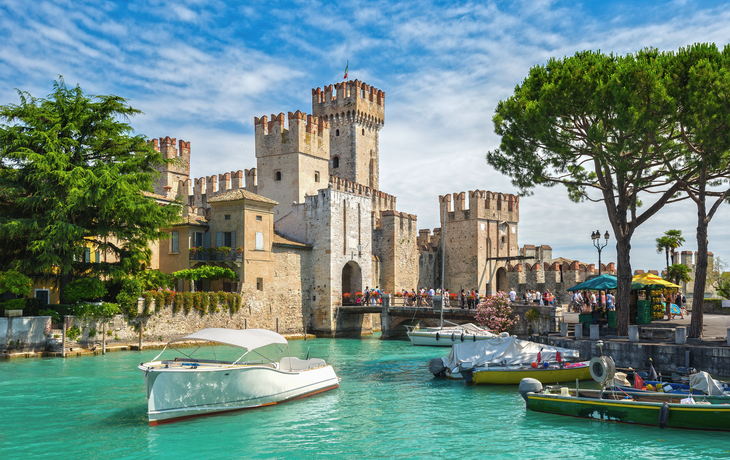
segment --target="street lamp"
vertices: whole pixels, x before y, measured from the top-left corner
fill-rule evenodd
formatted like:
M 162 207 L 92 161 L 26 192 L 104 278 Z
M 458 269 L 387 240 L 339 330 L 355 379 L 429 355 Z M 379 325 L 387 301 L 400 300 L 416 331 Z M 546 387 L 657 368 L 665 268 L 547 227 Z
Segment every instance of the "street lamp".
M 362 257 L 363 246 L 362 244 L 358 244 L 357 247 L 358 257 Z M 354 247 L 351 252 L 351 259 L 353 259 L 353 261 L 355 257 L 354 252 Z
M 599 277 L 601 274 L 601 252 L 603 248 L 607 246 L 610 236 L 607 230 L 604 236 L 606 242 L 602 244 L 600 240 L 601 236 L 600 231 L 596 231 L 592 233 L 591 237 L 594 245 L 598 251 L 598 259 Z

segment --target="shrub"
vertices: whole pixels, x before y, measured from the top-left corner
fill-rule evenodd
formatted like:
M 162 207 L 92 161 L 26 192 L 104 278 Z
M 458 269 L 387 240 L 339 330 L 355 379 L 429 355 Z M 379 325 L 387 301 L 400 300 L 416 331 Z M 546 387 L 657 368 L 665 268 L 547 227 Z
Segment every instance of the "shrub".
M 52 318 L 52 322 L 58 322 L 60 321 L 60 317 L 59 313 L 55 310 L 51 309 L 42 309 L 38 311 L 38 316 L 51 316 Z
M 538 321 L 540 317 L 540 313 L 537 309 L 533 307 L 533 308 L 527 311 L 525 315 L 526 319 L 531 322 L 533 322 Z
M 97 333 L 97 330 L 94 328 L 90 328 L 87 337 L 90 338 L 90 339 L 95 337 Z
M 176 292 L 173 290 L 169 290 L 171 289 L 167 288 L 159 291 L 163 294 L 164 300 L 164 305 L 167 306 L 171 306 L 175 298 Z
M 208 293 L 209 305 L 209 311 L 210 313 L 219 312 L 218 301 L 219 301 L 219 297 L 217 292 L 210 292 Z
M 81 334 L 81 330 L 75 325 L 74 325 L 68 329 L 66 334 L 67 338 L 71 341 L 75 341 Z
M 520 317 L 513 315 L 509 297 L 505 292 L 500 292 L 496 295 L 488 297 L 482 302 L 478 304 L 475 319 L 479 324 L 497 333 L 508 331 L 516 325 Z
M 134 278 L 129 278 L 122 281 L 120 291 L 116 298 L 116 300 L 120 307 L 122 312 L 128 316 L 128 317 L 137 316 L 137 302 L 142 290 L 142 287 L 140 281 Z
M 0 293 L 9 292 L 19 296 L 26 296 L 30 294 L 32 286 L 32 280 L 28 277 L 15 270 L 8 270 L 4 272 L 0 272 Z
M 93 277 L 88 278 L 81 278 L 68 283 L 65 287 L 63 292 L 65 301 L 69 302 L 91 301 L 100 300 L 107 292 L 106 287 L 100 279 Z
M 194 294 L 191 292 L 184 292 L 182 296 L 183 300 L 183 305 L 184 313 L 187 315 L 194 306 Z

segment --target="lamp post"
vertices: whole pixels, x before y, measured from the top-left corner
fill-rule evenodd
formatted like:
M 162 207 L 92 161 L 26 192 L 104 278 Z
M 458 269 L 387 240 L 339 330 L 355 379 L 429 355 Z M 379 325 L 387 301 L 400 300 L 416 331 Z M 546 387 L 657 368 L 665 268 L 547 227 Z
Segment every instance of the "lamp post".
M 604 235 L 605 243 L 601 244 L 600 237 L 601 239 L 600 231 L 593 232 L 591 237 L 594 245 L 598 251 L 598 257 L 599 277 L 601 274 L 601 252 L 603 248 L 607 246 L 610 236 L 607 230 Z

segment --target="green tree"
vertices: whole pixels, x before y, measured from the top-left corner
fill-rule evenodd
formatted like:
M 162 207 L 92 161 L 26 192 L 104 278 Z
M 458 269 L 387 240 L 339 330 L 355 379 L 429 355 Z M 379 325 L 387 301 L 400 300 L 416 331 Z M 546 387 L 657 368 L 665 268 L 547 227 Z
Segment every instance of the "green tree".
M 690 276 L 690 268 L 683 264 L 674 264 L 668 267 L 665 279 L 679 285 L 681 281 L 682 282 L 688 282 L 692 280 Z
M 670 265 L 670 253 L 673 259 L 677 248 L 681 247 L 685 240 L 682 236 L 682 230 L 669 230 L 665 232 L 664 236 L 656 239 L 656 243 L 657 253 L 660 253 L 664 252 L 666 257 L 666 268 L 669 269 Z
M 117 96 L 88 96 L 78 87 L 68 88 L 61 79 L 54 83 L 54 92 L 44 99 L 19 91 L 20 103 L 0 106 L 0 130 L 0 236 L 5 243 L 0 249 L 0 264 L 13 267 L 25 273 L 52 275 L 60 278 L 61 290 L 71 280 L 71 276 L 91 270 L 96 273 L 119 277 L 143 270 L 150 255 L 149 243 L 167 235 L 159 230 L 179 219 L 179 203 L 163 206 L 142 193 L 152 189 L 156 166 L 168 162 L 140 135 L 134 135 L 131 127 L 124 121 L 140 112 L 127 105 L 125 99 Z M 101 262 L 91 263 L 84 257 L 86 249 L 106 255 Z
M 599 52 L 585 51 L 563 59 L 551 59 L 547 64 L 533 67 L 511 97 L 499 102 L 494 118 L 495 132 L 502 138 L 499 148 L 486 154 L 488 163 L 510 178 L 521 194 L 529 195 L 535 186 L 564 185 L 572 201 L 590 200 L 604 203 L 616 239 L 618 280 L 617 293 L 617 324 L 620 334 L 627 335 L 632 272 L 630 261 L 631 239 L 636 229 L 665 205 L 683 197 L 677 196 L 683 181 L 692 179 L 692 173 L 677 166 L 678 180 L 667 179 L 665 161 L 674 161 L 681 157 L 680 135 L 675 126 L 676 106 L 666 92 L 662 54 L 655 50 L 644 50 L 627 56 L 606 55 Z M 641 199 L 651 195 L 653 203 L 640 213 Z
M 672 82 L 668 86 L 670 96 L 676 101 L 678 108 L 678 123 L 685 149 L 686 155 L 680 167 L 688 166 L 696 172 L 691 180 L 682 182 L 684 190 L 697 206 L 697 259 L 695 263 L 694 290 L 691 324 L 688 337 L 703 337 L 703 312 L 704 294 L 707 281 L 708 249 L 708 226 L 719 207 L 730 195 L 730 153 L 730 44 L 720 52 L 714 44 L 696 44 L 682 49 L 673 55 L 668 67 Z M 674 170 L 674 163 L 667 161 L 667 170 L 675 179 L 683 174 Z
M 715 287 L 719 295 L 726 299 L 730 299 L 730 273 L 725 273 L 716 281 Z

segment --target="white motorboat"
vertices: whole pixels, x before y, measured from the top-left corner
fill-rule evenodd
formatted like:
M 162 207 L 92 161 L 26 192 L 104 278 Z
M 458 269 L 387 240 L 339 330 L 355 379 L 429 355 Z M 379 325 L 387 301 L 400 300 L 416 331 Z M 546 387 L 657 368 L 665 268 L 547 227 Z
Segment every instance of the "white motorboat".
M 452 323 L 450 326 L 430 327 L 423 329 L 413 326 L 406 326 L 407 334 L 413 345 L 424 346 L 451 346 L 457 343 L 489 340 L 498 336 L 485 329 L 481 328 L 471 323 L 464 324 L 460 325 Z
M 210 328 L 169 342 L 160 354 L 150 362 L 138 366 L 145 376 L 148 405 L 148 417 L 150 426 L 173 422 L 185 418 L 270 405 L 304 397 L 337 388 L 340 380 L 331 366 L 321 359 L 299 359 L 283 355 L 288 349 L 288 342 L 283 336 L 271 331 L 259 329 L 236 330 L 217 328 Z M 174 348 L 175 342 L 200 342 L 200 346 L 209 342 L 233 346 L 246 350 L 236 361 L 196 359 L 191 357 L 200 347 L 187 355 L 170 360 L 158 360 L 167 347 Z M 256 350 L 269 346 L 279 355 L 271 360 Z

